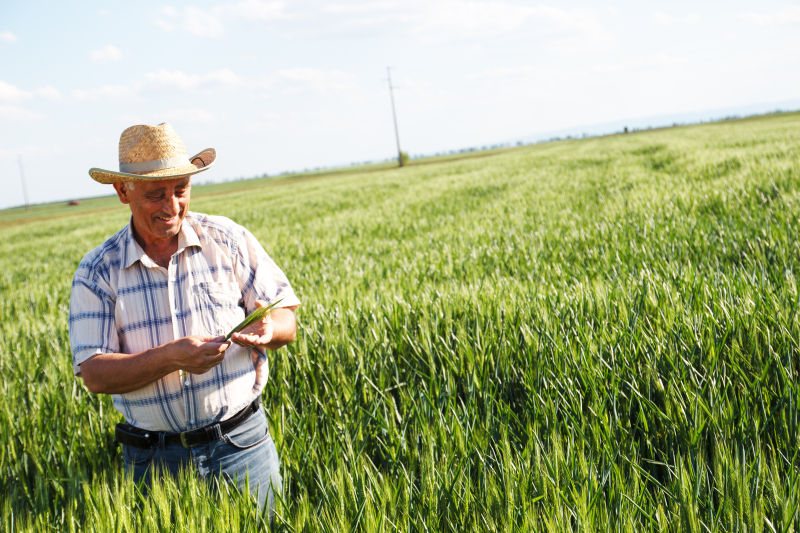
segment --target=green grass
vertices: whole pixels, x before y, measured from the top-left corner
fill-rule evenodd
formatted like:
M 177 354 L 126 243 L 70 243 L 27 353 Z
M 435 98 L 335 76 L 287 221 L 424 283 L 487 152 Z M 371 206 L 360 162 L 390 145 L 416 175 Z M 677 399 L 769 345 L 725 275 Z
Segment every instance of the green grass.
M 279 531 L 521 531 L 525 530 L 712 531 L 796 531 L 800 525 L 799 341 L 800 114 L 790 113 L 751 119 L 533 146 L 403 168 L 255 182 L 238 188 L 195 189 L 192 209 L 231 217 L 251 229 L 286 272 L 301 300 L 298 341 L 272 354 L 265 401 L 283 465 L 284 492 L 277 519 Z M 5 223 L 0 256 L 0 444 L 0 522 L 5 530 L 158 531 L 256 530 L 262 525 L 254 502 L 229 487 L 207 486 L 188 475 L 144 497 L 123 478 L 120 457 L 112 442 L 117 415 L 108 397 L 91 395 L 73 375 L 66 328 L 70 280 L 81 256 L 129 220 L 124 205 L 112 209 Z

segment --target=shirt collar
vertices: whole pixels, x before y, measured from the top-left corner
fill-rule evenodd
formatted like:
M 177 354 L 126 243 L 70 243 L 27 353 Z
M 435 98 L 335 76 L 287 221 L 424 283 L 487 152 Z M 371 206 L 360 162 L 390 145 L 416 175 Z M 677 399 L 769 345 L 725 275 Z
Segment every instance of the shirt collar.
M 142 261 L 145 266 L 158 266 L 146 254 L 134 237 L 132 222 L 132 217 L 127 227 L 124 239 L 122 261 L 122 268 L 128 268 L 138 261 Z M 190 217 L 190 212 L 183 220 L 178 236 L 178 247 L 176 254 L 180 253 L 187 248 L 196 246 L 202 247 L 198 236 L 193 226 L 189 221 Z
M 196 246 L 202 248 L 199 238 L 191 222 L 191 212 L 189 212 L 182 222 L 181 229 L 179 233 L 179 240 L 177 253 L 181 253 L 184 249 Z

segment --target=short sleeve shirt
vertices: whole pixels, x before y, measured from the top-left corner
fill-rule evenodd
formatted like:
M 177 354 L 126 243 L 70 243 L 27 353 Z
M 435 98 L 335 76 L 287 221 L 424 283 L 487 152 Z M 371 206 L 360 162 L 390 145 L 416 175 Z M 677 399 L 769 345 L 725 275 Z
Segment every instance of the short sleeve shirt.
M 130 223 L 83 258 L 73 278 L 70 306 L 69 329 L 75 375 L 80 375 L 80 364 L 100 353 L 137 353 L 189 335 L 223 336 L 254 309 L 256 300 L 279 301 L 278 307 L 294 307 L 300 303 L 285 275 L 250 232 L 227 218 L 188 212 L 178 236 L 178 248 L 166 269 L 155 263 L 135 240 Z M 229 418 L 261 394 L 267 378 L 267 359 L 265 353 L 233 344 L 226 350 L 223 362 L 204 374 L 173 372 L 135 391 L 112 395 L 114 404 L 129 423 L 145 429 L 178 432 L 199 427 Z

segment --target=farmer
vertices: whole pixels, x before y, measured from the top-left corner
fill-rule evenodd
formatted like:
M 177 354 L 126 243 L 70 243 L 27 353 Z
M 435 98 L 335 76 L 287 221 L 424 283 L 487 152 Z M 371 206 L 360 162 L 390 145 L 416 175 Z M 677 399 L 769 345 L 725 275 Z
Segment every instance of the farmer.
M 209 169 L 217 152 L 210 148 L 188 158 L 183 143 L 169 124 L 137 125 L 124 130 L 119 141 L 119 172 L 94 168 L 88 174 L 99 183 L 112 184 L 121 202 L 130 206 L 131 222 L 83 258 L 74 276 L 70 303 L 69 328 L 74 370 L 92 393 L 112 394 L 114 406 L 128 422 L 117 426 L 116 438 L 122 444 L 125 468 L 135 480 L 149 482 L 154 467 L 175 475 L 182 466 L 193 469 L 202 477 L 219 475 L 243 488 L 247 480 L 261 507 L 274 508 L 273 491 L 281 491 L 280 463 L 260 401 L 267 376 L 266 349 L 275 350 L 296 339 L 295 310 L 300 303 L 286 277 L 249 231 L 228 219 L 189 211 L 192 175 Z M 224 341 L 225 335 L 255 309 L 280 301 L 268 316 Z

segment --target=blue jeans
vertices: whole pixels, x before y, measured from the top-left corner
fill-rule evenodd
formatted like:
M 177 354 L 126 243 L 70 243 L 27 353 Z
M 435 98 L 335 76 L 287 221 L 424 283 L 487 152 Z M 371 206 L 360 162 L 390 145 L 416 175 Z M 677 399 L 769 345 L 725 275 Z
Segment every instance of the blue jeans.
M 280 493 L 281 489 L 280 462 L 274 442 L 271 438 L 263 409 L 259 409 L 250 418 L 227 434 L 219 434 L 220 438 L 208 444 L 189 448 L 176 444 L 165 445 L 163 441 L 148 450 L 123 444 L 123 454 L 126 473 L 131 473 L 137 483 L 144 479 L 145 487 L 151 482 L 150 470 L 154 469 L 158 472 L 167 472 L 175 476 L 181 468 L 194 470 L 202 478 L 218 475 L 244 489 L 248 478 L 250 493 L 257 496 L 259 506 L 262 510 L 266 504 L 271 518 L 274 508 L 274 491 Z

